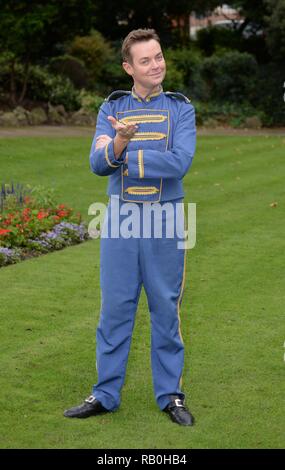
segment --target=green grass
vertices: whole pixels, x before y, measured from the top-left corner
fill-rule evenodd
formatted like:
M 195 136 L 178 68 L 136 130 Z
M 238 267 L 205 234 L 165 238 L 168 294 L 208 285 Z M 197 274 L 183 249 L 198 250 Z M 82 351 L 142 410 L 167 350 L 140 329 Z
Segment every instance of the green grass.
M 95 357 L 95 334 L 100 307 L 99 266 L 99 241 L 95 240 L 0 269 L 1 315 L 1 415 L 0 448 L 284 448 L 284 300 L 284 232 L 285 228 L 284 181 L 285 138 L 264 136 L 255 137 L 200 137 L 192 170 L 185 179 L 186 201 L 197 202 L 197 243 L 195 249 L 188 251 L 186 287 L 181 310 L 182 333 L 185 345 L 185 364 L 183 382 L 188 404 L 198 423 L 192 428 L 177 427 L 155 404 L 152 386 L 150 360 L 150 326 L 146 300 L 144 293 L 139 304 L 121 406 L 117 412 L 84 420 L 69 420 L 63 417 L 63 410 L 80 402 L 90 393 L 92 384 L 96 382 Z M 107 179 L 97 177 L 90 172 L 88 157 L 91 141 L 87 138 L 18 138 L 0 140 L 0 181 L 11 181 L 56 187 L 59 200 L 80 211 L 86 220 L 89 205 L 96 201 L 106 201 L 105 188 Z M 269 207 L 276 200 L 277 207 Z

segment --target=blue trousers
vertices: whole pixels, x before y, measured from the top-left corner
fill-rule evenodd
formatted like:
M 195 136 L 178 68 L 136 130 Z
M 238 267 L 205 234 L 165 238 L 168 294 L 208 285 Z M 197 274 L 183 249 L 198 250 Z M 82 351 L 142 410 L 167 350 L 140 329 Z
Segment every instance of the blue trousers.
M 109 203 L 105 224 L 109 231 L 109 237 L 100 239 L 100 256 L 101 308 L 99 324 L 96 333 L 96 364 L 98 375 L 98 381 L 93 387 L 92 394 L 109 410 L 114 410 L 120 406 L 121 392 L 124 382 L 136 312 L 141 290 L 143 284 L 146 293 L 151 321 L 151 359 L 153 382 L 155 397 L 159 407 L 162 411 L 170 401 L 169 395 L 177 395 L 183 399 L 185 394 L 181 391 L 181 380 L 184 362 L 184 347 L 180 329 L 180 319 L 179 312 L 183 291 L 185 275 L 185 248 L 178 248 L 178 241 L 182 239 L 175 229 L 174 238 L 167 238 L 166 230 L 174 216 L 177 221 L 177 227 L 184 228 L 184 214 L 178 213 L 176 203 L 182 201 L 177 200 L 169 203 L 173 206 L 173 211 L 162 213 L 162 238 L 155 238 L 154 233 L 154 218 L 151 222 L 149 239 L 143 237 L 144 224 L 149 224 L 143 217 L 143 208 L 146 203 L 132 203 L 140 222 L 139 232 L 127 239 L 120 235 L 112 239 L 110 225 L 115 219 L 121 223 L 127 219 L 126 215 L 113 214 Z M 125 202 L 117 201 L 121 210 Z

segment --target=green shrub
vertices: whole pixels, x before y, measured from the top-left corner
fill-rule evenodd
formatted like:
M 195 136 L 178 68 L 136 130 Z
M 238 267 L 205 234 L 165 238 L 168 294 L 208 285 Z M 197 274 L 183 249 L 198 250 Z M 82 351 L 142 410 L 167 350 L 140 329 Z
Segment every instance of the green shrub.
M 180 83 L 176 83 L 172 81 L 171 85 L 174 85 L 171 90 L 179 90 L 191 98 L 200 97 L 205 92 L 200 88 L 203 87 L 203 82 L 201 81 L 199 71 L 201 62 L 203 59 L 200 51 L 194 47 L 188 48 L 185 47 L 180 49 L 173 49 L 169 48 L 164 51 L 164 55 L 167 63 L 167 68 L 166 85 L 168 79 L 169 69 L 172 73 L 172 69 L 179 72 Z
M 111 44 L 105 41 L 101 34 L 94 30 L 91 35 L 81 38 L 77 37 L 73 42 L 69 48 L 69 52 L 80 59 L 83 62 L 88 74 L 88 82 L 85 88 L 99 96 L 108 96 L 112 91 L 120 89 L 127 90 L 131 88 L 133 83 L 131 77 L 126 74 L 122 67 L 121 53 L 120 48 L 120 43 L 118 42 Z
M 285 100 L 284 96 L 285 90 L 285 64 L 270 63 L 259 67 L 258 78 L 253 104 L 264 113 L 264 125 L 269 126 L 285 126 Z
M 95 89 L 97 82 L 104 81 L 104 68 L 109 58 L 113 56 L 113 51 L 110 45 L 98 31 L 93 30 L 89 36 L 76 36 L 68 48 L 68 53 L 80 60 L 84 65 L 88 75 L 88 88 Z
M 202 29 L 197 32 L 196 46 L 207 56 L 210 56 L 215 53 L 218 48 L 225 48 L 233 50 L 236 49 L 240 49 L 242 41 L 241 33 L 237 30 L 228 29 L 223 27 L 210 27 L 212 26 Z
M 117 44 L 117 48 L 113 48 L 113 54 L 106 58 L 103 72 L 104 76 L 104 80 L 102 82 L 102 88 L 100 89 L 97 83 L 97 90 L 103 95 L 109 94 L 111 91 L 120 89 L 125 90 L 130 90 L 133 85 L 133 81 L 131 77 L 125 72 L 122 66 L 122 60 L 121 55 L 120 48 Z
M 247 53 L 241 53 L 237 51 L 231 51 L 222 55 L 216 54 L 204 59 L 200 69 L 201 77 L 204 81 L 206 85 L 206 95 L 202 98 L 218 101 L 226 101 L 234 103 L 250 102 L 255 93 L 256 87 L 258 68 L 257 62 L 253 56 Z
M 63 104 L 67 111 L 77 110 L 80 106 L 79 93 L 75 88 L 71 80 L 66 77 L 52 73 L 47 66 L 31 65 L 29 71 L 26 94 L 25 98 L 34 101 L 49 102 L 54 105 Z M 0 78 L 1 86 L 0 91 L 3 93 L 8 94 L 10 90 L 10 74 L 8 65 L 4 60 L 0 62 Z M 24 79 L 24 70 L 22 64 L 16 63 L 15 66 L 15 84 L 19 94 L 23 87 Z
M 182 72 L 184 81 L 186 84 L 192 76 L 200 63 L 204 59 L 200 51 L 193 47 L 189 48 L 184 48 L 179 49 L 175 49 L 169 48 L 164 51 L 164 56 L 167 63 L 169 60 Z
M 174 63 L 173 61 L 169 60 L 167 62 L 167 71 L 165 79 L 163 83 L 164 90 L 167 91 L 183 91 L 184 89 L 184 83 L 182 70 L 181 72 Z
M 210 122 L 215 122 L 219 125 L 230 125 L 233 127 L 243 127 L 245 123 L 246 118 L 253 116 L 259 117 L 263 125 L 266 121 L 266 117 L 262 110 L 257 109 L 249 104 L 243 103 L 237 104 L 226 102 L 222 103 L 218 102 L 210 102 L 194 101 L 194 103 L 196 114 L 196 121 L 198 125 L 204 125 Z
M 2 53 L 1 55 L 0 53 L 0 92 L 3 93 L 9 89 L 9 70 L 8 63 L 10 59 L 10 55 L 6 53 Z
M 49 102 L 54 105 L 63 104 L 66 110 L 70 111 L 78 109 L 80 106 L 79 93 L 75 88 L 71 81 L 68 78 L 53 74 L 46 68 L 38 66 L 32 66 L 31 68 L 28 86 L 27 94 L 30 99 L 34 100 Z
M 49 65 L 52 72 L 58 75 L 62 75 L 70 79 L 74 86 L 78 88 L 86 88 L 88 81 L 88 73 L 85 66 L 84 62 L 76 57 L 66 54 L 65 55 L 57 57 L 52 58 Z
M 105 98 L 101 96 L 94 94 L 93 94 L 84 89 L 80 91 L 80 97 L 81 107 L 87 110 L 94 111 L 92 112 L 98 113 L 99 109 Z

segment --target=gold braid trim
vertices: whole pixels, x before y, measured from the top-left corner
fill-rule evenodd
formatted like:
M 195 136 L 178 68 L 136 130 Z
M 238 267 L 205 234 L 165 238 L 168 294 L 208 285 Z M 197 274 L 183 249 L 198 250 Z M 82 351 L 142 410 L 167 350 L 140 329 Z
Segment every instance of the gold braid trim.
M 138 187 L 140 186 L 133 186 L 125 189 L 125 192 L 129 194 L 136 195 L 146 195 L 155 194 L 159 192 L 159 189 L 153 186 L 148 187 L 146 186 Z
M 167 118 L 167 116 L 161 115 L 151 115 L 146 114 L 142 115 L 135 116 L 129 116 L 121 119 L 120 121 L 124 123 L 124 124 L 133 123 L 159 123 L 164 122 Z
M 182 336 L 181 327 L 180 308 L 183 294 L 184 290 L 186 274 L 186 253 L 187 251 L 185 247 L 184 249 L 184 256 L 183 275 L 180 292 L 177 304 L 177 312 L 179 324 L 179 335 L 182 343 L 184 346 L 184 342 Z M 182 377 L 182 373 L 180 378 L 179 385 L 181 389 L 183 381 Z
M 113 168 L 118 168 L 119 165 L 115 165 L 110 162 L 108 154 L 108 145 L 109 145 L 108 143 L 105 147 L 105 158 L 107 162 L 108 165 Z
M 144 178 L 144 171 L 143 154 L 143 150 L 140 149 L 138 152 L 138 160 L 139 174 L 139 178 Z
M 167 136 L 166 134 L 158 132 L 138 132 L 129 140 L 132 141 L 138 141 L 157 140 L 161 140 L 166 138 Z

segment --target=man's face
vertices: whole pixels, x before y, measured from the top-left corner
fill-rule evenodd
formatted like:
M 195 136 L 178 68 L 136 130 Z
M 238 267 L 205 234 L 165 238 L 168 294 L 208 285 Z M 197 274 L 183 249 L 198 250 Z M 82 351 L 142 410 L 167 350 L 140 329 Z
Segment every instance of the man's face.
M 147 41 L 138 42 L 132 45 L 130 51 L 132 58 L 132 63 L 124 62 L 123 66 L 126 72 L 133 77 L 134 83 L 150 90 L 161 84 L 165 77 L 166 71 L 166 65 L 160 45 L 156 40 L 152 39 Z

